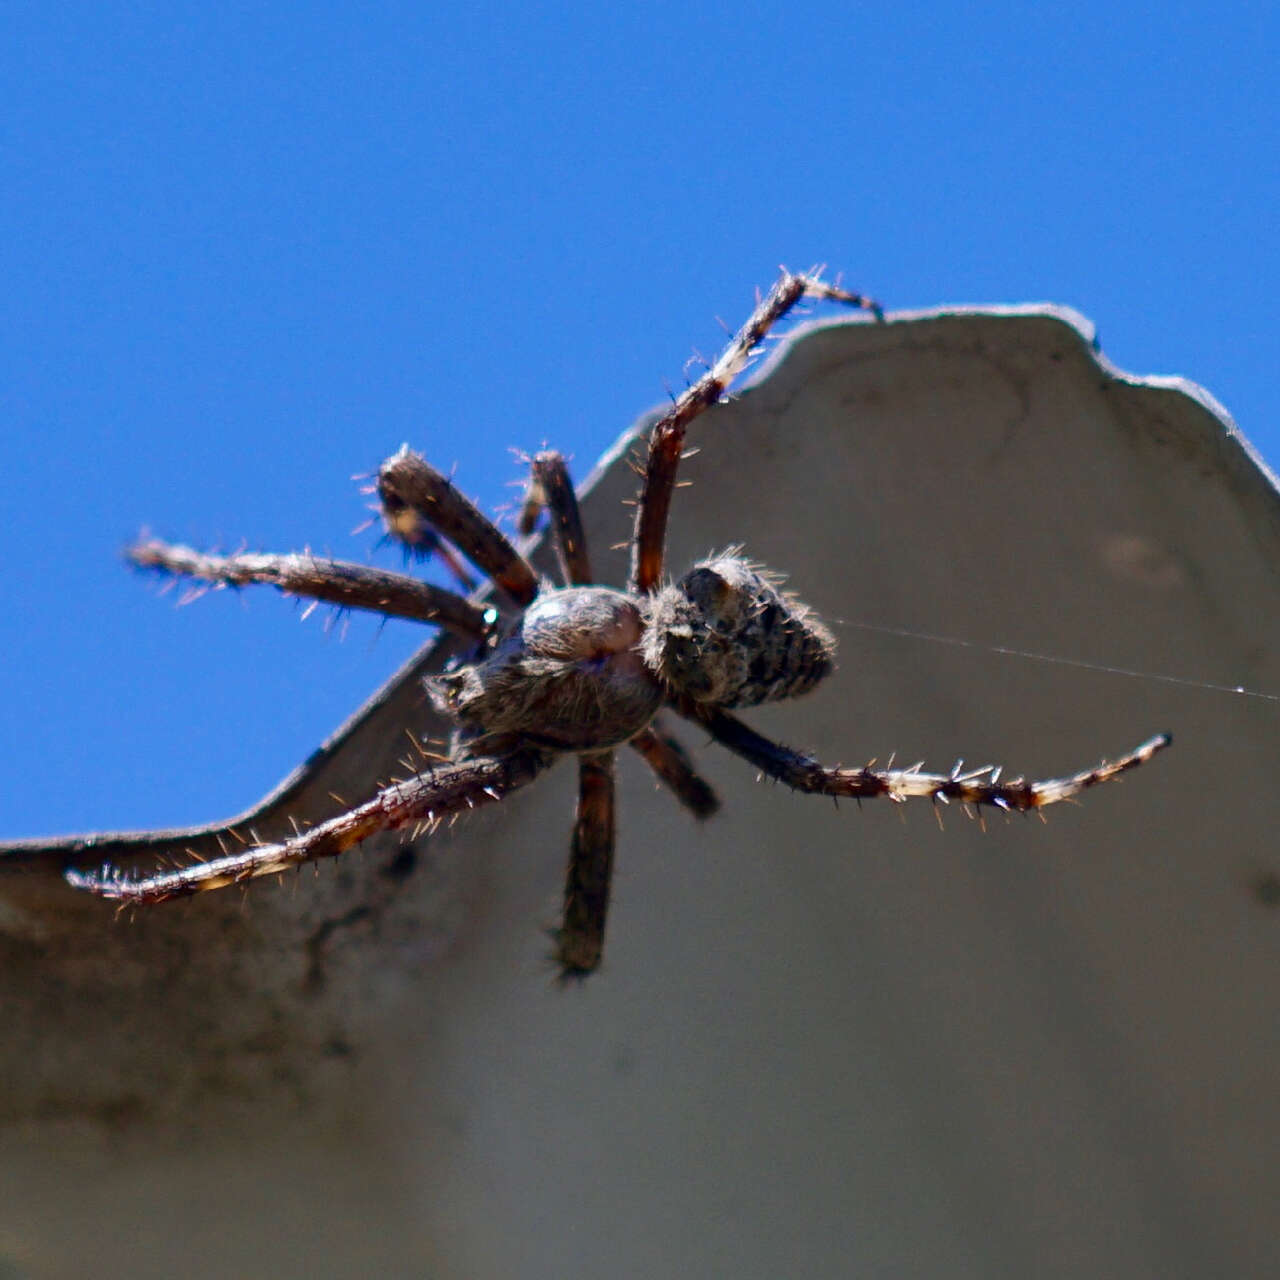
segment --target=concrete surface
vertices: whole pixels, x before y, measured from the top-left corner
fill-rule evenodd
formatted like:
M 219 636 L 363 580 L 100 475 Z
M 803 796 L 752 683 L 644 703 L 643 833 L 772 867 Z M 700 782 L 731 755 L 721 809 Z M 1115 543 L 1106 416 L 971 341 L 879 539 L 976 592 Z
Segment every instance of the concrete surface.
M 1016 657 L 991 647 L 1280 692 L 1280 505 L 1272 482 L 1219 407 L 1191 384 L 1120 376 L 1095 354 L 1079 316 L 1041 307 L 819 325 L 784 343 L 756 388 L 700 422 L 673 514 L 670 567 L 733 542 L 780 571 L 840 635 L 840 671 L 808 699 L 750 713 L 750 723 L 833 762 L 993 760 L 1038 776 L 1074 770 L 1168 728 L 1176 745 L 1147 768 L 1039 820 L 937 821 L 927 805 L 840 807 L 757 783 L 750 767 L 682 728 L 726 809 L 699 827 L 624 752 L 617 880 L 604 970 L 580 988 L 554 985 L 541 928 L 554 921 L 575 786 L 571 767 L 404 854 L 388 841 L 299 877 L 159 908 L 127 921 L 62 885 L 60 866 L 210 844 L 199 832 L 121 843 L 0 846 L 0 1275 L 521 1277 L 1260 1276 L 1274 1274 L 1280 1135 L 1276 977 L 1280 960 L 1280 870 L 1270 809 L 1279 755 L 1275 704 L 1207 689 Z M 318 817 L 395 769 L 405 726 L 436 733 L 417 683 L 443 656 L 428 650 L 245 824 L 267 836 L 293 814 Z M 593 479 L 584 509 L 601 577 L 620 583 L 633 479 L 616 449 Z M 968 648 L 863 626 L 968 640 Z

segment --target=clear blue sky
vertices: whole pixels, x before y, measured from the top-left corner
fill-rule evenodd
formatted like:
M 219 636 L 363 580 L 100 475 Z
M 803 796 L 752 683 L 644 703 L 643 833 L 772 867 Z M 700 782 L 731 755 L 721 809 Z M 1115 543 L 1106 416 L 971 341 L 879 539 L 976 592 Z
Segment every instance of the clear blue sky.
M 350 478 L 408 439 L 494 509 L 519 473 L 507 450 L 556 443 L 583 472 L 637 414 L 661 398 L 693 350 L 717 347 L 716 315 L 737 322 L 778 264 L 828 263 L 894 308 L 961 302 L 1063 301 L 1094 319 L 1109 358 L 1133 373 L 1184 373 L 1213 391 L 1273 463 L 1280 459 L 1276 346 L 1280 18 L 1270 5 L 790 4 L 616 5 L 99 3 L 9 7 L 0 59 L 0 425 L 5 441 L 0 503 L 6 606 L 0 613 L 0 836 L 181 823 L 224 817 L 259 796 L 321 740 L 415 648 L 422 632 L 355 619 L 341 641 L 271 592 L 215 597 L 179 611 L 118 562 L 118 548 L 140 528 L 205 545 L 321 549 L 365 560 L 374 535 L 351 536 L 363 505 Z

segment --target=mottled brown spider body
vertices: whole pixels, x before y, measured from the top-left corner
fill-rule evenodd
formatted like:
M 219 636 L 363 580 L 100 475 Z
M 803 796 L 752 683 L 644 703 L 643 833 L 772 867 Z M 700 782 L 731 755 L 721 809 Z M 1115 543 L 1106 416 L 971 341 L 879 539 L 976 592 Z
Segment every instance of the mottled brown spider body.
M 649 725 L 665 702 L 684 700 L 728 707 L 748 706 L 805 693 L 834 668 L 834 639 L 804 605 L 782 594 L 771 579 L 745 560 L 725 555 L 696 565 L 675 584 L 644 598 L 597 585 L 542 591 L 488 656 L 427 682 L 438 709 L 458 724 L 467 754 L 481 753 L 494 738 L 514 734 L 558 751 L 594 752 L 624 744 Z
M 808 691 L 834 669 L 835 640 L 805 605 L 779 590 L 771 574 L 736 556 L 724 555 L 697 564 L 672 587 L 655 592 L 646 611 L 648 625 L 642 645 L 649 666 L 673 692 L 697 703 L 737 708 L 798 696 Z
M 875 303 L 809 276 L 784 273 L 712 367 L 680 396 L 649 433 L 626 591 L 594 582 L 575 497 L 563 459 L 551 451 L 535 457 L 521 527 L 527 533 L 545 508 L 561 563 L 563 586 L 543 584 L 517 548 L 442 474 L 406 447 L 382 464 L 376 486 L 388 534 L 416 552 L 440 551 L 465 586 L 469 581 L 454 548 L 494 584 L 495 605 L 486 605 L 406 576 L 304 555 L 213 555 L 149 540 L 130 550 L 135 563 L 221 585 L 266 581 L 293 595 L 437 624 L 472 642 L 471 655 L 456 668 L 428 682 L 433 700 L 458 728 L 449 759 L 381 789 L 355 807 L 290 838 L 139 878 L 109 867 L 65 872 L 71 885 L 122 903 L 147 904 L 231 885 L 338 854 L 381 831 L 429 829 L 444 817 L 502 798 L 566 755 L 577 757 L 579 792 L 556 955 L 564 974 L 590 973 L 601 959 L 614 849 L 614 755 L 621 745 L 635 750 L 694 816 L 707 817 L 719 803 L 659 718 L 671 709 L 768 775 L 802 791 L 832 796 L 912 798 L 1025 811 L 1073 797 L 1150 759 L 1170 740 L 1161 734 L 1121 758 L 1069 776 L 1040 782 L 1001 780 L 999 768 L 931 775 L 921 769 L 831 768 L 760 736 L 728 710 L 808 693 L 833 667 L 834 642 L 828 630 L 765 571 L 732 551 L 699 563 L 670 585 L 663 577 L 667 517 L 689 422 L 720 400 L 769 331 L 802 297 L 832 300 L 880 314 Z
M 546 591 L 538 596 L 488 657 L 427 681 L 437 708 L 456 722 L 468 754 L 483 752 L 492 739 L 512 734 L 560 752 L 596 752 L 626 743 L 651 722 L 665 700 L 661 681 L 645 662 L 640 649 L 645 628 L 642 602 L 620 591 L 597 585 Z

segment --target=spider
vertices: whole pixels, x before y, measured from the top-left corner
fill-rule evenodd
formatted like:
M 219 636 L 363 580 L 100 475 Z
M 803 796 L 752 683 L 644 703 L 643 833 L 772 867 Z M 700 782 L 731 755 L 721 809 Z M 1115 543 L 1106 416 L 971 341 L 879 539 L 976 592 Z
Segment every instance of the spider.
M 388 535 L 419 551 L 455 547 L 492 582 L 504 612 L 408 576 L 308 555 L 210 554 L 149 539 L 129 549 L 135 564 L 218 585 L 267 582 L 294 596 L 436 624 L 470 641 L 469 659 L 427 682 L 431 699 L 455 726 L 449 755 L 341 814 L 285 839 L 138 878 L 110 866 L 64 873 L 73 886 L 124 904 L 150 904 L 236 884 L 342 853 L 381 831 L 430 828 L 449 815 L 508 796 L 567 754 L 577 757 L 580 788 L 554 956 L 564 976 L 587 975 L 601 962 L 614 852 L 614 762 L 618 747 L 633 748 L 696 817 L 710 816 L 719 802 L 659 718 L 669 708 L 765 774 L 805 793 L 902 801 L 914 797 L 1022 812 L 1066 800 L 1146 762 L 1171 740 L 1159 734 L 1122 757 L 1072 775 L 1045 781 L 1001 780 L 999 767 L 932 775 L 921 769 L 832 768 L 759 735 L 731 712 L 808 692 L 834 668 L 835 639 L 810 609 L 779 587 L 778 578 L 734 549 L 696 564 L 672 584 L 664 576 L 665 527 L 688 427 L 699 414 L 720 401 L 772 328 L 804 297 L 837 302 L 882 316 L 876 303 L 809 274 L 784 272 L 712 366 L 680 395 L 650 431 L 631 546 L 630 580 L 625 591 L 595 583 L 568 466 L 551 450 L 536 455 L 521 523 L 523 533 L 547 510 L 564 584 L 543 583 L 509 539 L 438 471 L 406 446 L 382 465 L 375 485 Z

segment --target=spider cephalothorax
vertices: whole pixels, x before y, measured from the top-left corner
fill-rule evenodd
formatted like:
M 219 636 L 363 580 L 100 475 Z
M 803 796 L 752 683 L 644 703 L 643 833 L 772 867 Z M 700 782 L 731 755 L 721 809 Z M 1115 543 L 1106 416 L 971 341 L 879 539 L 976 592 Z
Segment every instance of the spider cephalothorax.
M 622 592 L 601 586 L 582 586 L 542 592 L 490 654 L 453 672 L 427 681 L 437 707 L 457 723 L 469 752 L 483 751 L 492 738 L 513 734 L 558 751 L 600 751 L 625 743 L 648 725 L 663 703 L 663 687 L 640 653 L 644 624 L 642 602 Z
M 211 555 L 155 541 L 140 543 L 129 553 L 136 563 L 222 585 L 265 581 L 295 595 L 437 624 L 473 642 L 470 658 L 428 683 L 432 698 L 457 727 L 450 757 L 407 780 L 385 786 L 358 806 L 287 839 L 136 879 L 111 868 L 66 871 L 71 884 L 109 899 L 150 903 L 242 882 L 343 852 L 379 831 L 430 827 L 441 818 L 509 794 L 566 754 L 578 757 L 580 791 L 556 954 L 564 973 L 584 974 L 598 966 L 602 950 L 614 845 L 613 761 L 616 747 L 632 747 L 695 815 L 704 818 L 718 806 L 714 795 L 661 723 L 663 709 L 675 710 L 765 773 L 803 791 L 834 796 L 911 798 L 1025 811 L 1068 799 L 1147 760 L 1170 741 L 1160 734 L 1124 757 L 1068 777 L 1039 782 L 1001 781 L 999 769 L 930 774 L 920 770 L 831 769 L 748 729 L 729 710 L 796 696 L 811 690 L 833 668 L 834 642 L 826 628 L 767 571 L 731 551 L 697 564 L 671 585 L 663 577 L 667 517 L 688 424 L 723 395 L 772 326 L 806 295 L 880 312 L 875 303 L 809 276 L 784 273 L 712 367 L 680 396 L 649 433 L 626 591 L 593 580 L 575 496 L 562 457 L 548 451 L 535 457 L 523 519 L 526 532 L 543 508 L 549 511 L 565 584 L 545 585 L 508 539 L 438 471 L 406 448 L 389 458 L 378 473 L 377 490 L 387 532 L 414 551 L 440 550 L 463 585 L 470 585 L 453 547 L 491 580 L 502 611 L 406 576 L 304 555 Z

